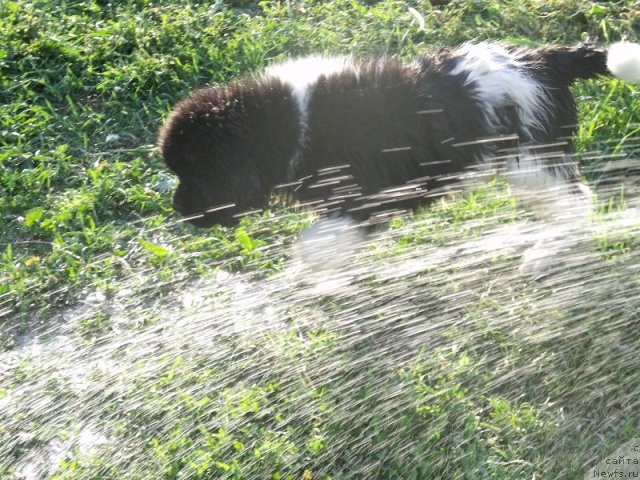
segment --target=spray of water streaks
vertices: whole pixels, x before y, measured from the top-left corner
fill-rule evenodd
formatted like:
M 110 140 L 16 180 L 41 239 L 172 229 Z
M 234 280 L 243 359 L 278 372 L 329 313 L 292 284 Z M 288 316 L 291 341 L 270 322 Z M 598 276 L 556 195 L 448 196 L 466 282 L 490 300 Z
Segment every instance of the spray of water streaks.
M 640 407 L 640 296 L 638 243 L 640 219 L 634 196 L 638 191 L 631 175 L 637 168 L 637 141 L 630 140 L 608 161 L 600 161 L 598 204 L 590 217 L 542 223 L 516 204 L 501 182 L 415 216 L 395 217 L 388 228 L 364 235 L 347 222 L 320 223 L 299 236 L 259 244 L 261 258 L 280 259 L 284 266 L 268 276 L 249 263 L 239 272 L 229 273 L 215 264 L 205 265 L 211 274 L 196 283 L 175 285 L 154 277 L 156 270 L 133 269 L 109 296 L 95 291 L 80 305 L 61 312 L 38 328 L 15 337 L 14 346 L 0 353 L 0 475 L 12 479 L 123 478 L 363 479 L 384 478 L 575 478 L 637 433 Z

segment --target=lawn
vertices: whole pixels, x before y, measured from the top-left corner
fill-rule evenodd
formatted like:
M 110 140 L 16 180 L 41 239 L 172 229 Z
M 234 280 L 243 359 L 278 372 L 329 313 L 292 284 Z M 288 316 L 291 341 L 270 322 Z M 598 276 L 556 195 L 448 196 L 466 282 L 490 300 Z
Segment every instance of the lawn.
M 313 221 L 312 213 L 274 203 L 272 210 L 245 218 L 239 227 L 198 230 L 184 222 L 170 209 L 174 178 L 164 169 L 155 144 L 157 131 L 173 105 L 195 87 L 257 71 L 270 61 L 311 52 L 394 55 L 407 59 L 426 49 L 473 39 L 496 39 L 523 44 L 640 41 L 640 6 L 632 0 L 615 2 L 514 0 L 505 2 L 349 1 L 110 2 L 0 1 L 0 479 L 147 479 L 270 478 L 274 479 L 581 478 L 590 467 L 640 433 L 640 346 L 639 217 L 635 209 L 640 148 L 640 86 L 602 78 L 575 86 L 581 118 L 575 141 L 586 180 L 600 190 L 590 225 L 566 227 L 561 270 L 536 282 L 518 272 L 519 257 L 543 228 L 512 198 L 501 179 L 416 214 L 396 219 L 367 241 L 347 271 L 331 278 L 306 272 L 295 259 L 295 236 Z

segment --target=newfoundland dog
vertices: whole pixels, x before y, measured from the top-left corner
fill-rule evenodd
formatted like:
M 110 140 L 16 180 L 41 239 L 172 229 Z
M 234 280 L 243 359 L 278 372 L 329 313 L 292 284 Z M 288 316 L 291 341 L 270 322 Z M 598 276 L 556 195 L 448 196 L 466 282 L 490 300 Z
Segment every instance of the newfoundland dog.
M 272 65 L 261 74 L 236 80 L 227 85 L 202 88 L 177 104 L 160 132 L 159 146 L 167 166 L 180 180 L 172 204 L 196 226 L 234 225 L 245 212 L 264 208 L 275 191 L 291 200 L 314 207 L 325 216 L 340 215 L 373 222 L 397 210 L 414 209 L 444 194 L 459 177 L 487 176 L 486 165 L 505 174 L 516 192 L 523 192 L 545 204 L 554 215 L 578 204 L 589 205 L 588 189 L 581 184 L 576 166 L 569 153 L 577 121 L 575 103 L 569 88 L 575 80 L 610 74 L 627 81 L 640 81 L 640 45 L 622 42 L 603 48 L 588 45 L 521 48 L 483 42 L 467 43 L 455 49 L 444 48 L 406 64 L 394 58 L 357 58 L 345 56 L 310 56 Z

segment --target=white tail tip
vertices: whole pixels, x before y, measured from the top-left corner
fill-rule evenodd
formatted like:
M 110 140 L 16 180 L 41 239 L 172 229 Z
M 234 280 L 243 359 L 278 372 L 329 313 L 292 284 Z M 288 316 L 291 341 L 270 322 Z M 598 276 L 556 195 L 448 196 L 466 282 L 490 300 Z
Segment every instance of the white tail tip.
M 608 49 L 607 58 L 607 67 L 614 76 L 626 82 L 636 82 L 640 81 L 640 44 L 625 42 L 613 43 Z

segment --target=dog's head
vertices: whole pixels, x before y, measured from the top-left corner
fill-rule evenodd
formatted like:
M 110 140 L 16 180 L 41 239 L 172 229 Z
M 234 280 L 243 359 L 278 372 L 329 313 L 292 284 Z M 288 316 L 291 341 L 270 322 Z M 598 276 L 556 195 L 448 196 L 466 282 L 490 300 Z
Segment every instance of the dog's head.
M 272 187 L 285 179 L 289 160 L 295 151 L 298 136 L 297 111 L 289 91 L 280 83 L 266 84 L 257 80 L 250 80 L 224 87 L 212 87 L 199 90 L 178 104 L 171 113 L 160 133 L 159 144 L 166 166 L 178 176 L 179 184 L 173 198 L 173 207 L 197 227 L 207 227 L 217 224 L 234 226 L 243 212 L 264 207 Z

